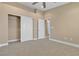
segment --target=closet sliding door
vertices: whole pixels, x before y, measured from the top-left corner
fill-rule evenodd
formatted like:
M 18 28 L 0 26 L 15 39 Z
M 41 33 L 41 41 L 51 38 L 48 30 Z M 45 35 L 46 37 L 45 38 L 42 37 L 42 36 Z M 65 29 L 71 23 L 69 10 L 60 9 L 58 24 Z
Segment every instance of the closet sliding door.
M 32 17 L 25 16 L 21 16 L 21 42 L 28 41 L 29 40 L 33 40 L 33 21 Z

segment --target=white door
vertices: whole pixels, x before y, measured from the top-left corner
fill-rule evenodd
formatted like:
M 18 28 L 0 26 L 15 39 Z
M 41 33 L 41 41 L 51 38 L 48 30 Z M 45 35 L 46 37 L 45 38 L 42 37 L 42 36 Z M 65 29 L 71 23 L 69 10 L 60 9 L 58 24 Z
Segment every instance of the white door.
M 21 18 L 21 42 L 28 41 L 29 40 L 33 40 L 33 21 L 31 17 L 23 16 Z
M 43 19 L 39 19 L 38 22 L 38 39 L 42 39 L 45 38 L 45 20 Z

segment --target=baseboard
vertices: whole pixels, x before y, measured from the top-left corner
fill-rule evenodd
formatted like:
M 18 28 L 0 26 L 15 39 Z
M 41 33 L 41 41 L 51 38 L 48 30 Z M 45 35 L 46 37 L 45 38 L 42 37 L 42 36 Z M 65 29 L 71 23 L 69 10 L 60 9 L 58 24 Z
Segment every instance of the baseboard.
M 38 40 L 41 39 L 46 39 L 48 37 L 43 37 L 45 38 L 38 38 Z
M 37 38 L 34 38 L 34 40 L 37 40 Z
M 64 44 L 70 46 L 77 48 L 79 48 L 79 44 L 72 43 L 59 40 L 53 39 L 49 39 L 49 40 L 59 43 Z
M 15 42 L 19 40 L 16 39 L 12 39 L 14 40 L 10 40 L 7 42 Z
M 9 44 L 7 43 L 3 43 L 5 44 L 0 44 L 0 47 L 7 46 Z

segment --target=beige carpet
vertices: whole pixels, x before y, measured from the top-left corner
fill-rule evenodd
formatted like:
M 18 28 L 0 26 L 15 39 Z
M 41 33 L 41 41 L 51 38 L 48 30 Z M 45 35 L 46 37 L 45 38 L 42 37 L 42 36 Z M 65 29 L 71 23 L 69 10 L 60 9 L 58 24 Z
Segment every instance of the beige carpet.
M 8 46 L 2 47 L 0 49 L 0 55 L 3 56 L 76 56 L 74 55 L 79 56 L 79 49 L 77 48 L 76 48 L 69 46 L 54 42 L 49 40 L 43 39 L 44 40 L 40 39 L 42 40 L 37 40 L 29 41 L 21 43 L 12 43 L 11 45 L 11 42 Z

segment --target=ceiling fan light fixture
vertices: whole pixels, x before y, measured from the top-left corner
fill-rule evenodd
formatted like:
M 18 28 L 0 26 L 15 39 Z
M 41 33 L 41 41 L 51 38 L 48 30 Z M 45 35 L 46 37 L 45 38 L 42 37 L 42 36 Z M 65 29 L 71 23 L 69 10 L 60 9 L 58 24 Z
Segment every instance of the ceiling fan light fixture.
M 35 5 L 39 2 L 33 2 L 32 5 Z
M 43 2 L 43 8 L 46 8 L 46 2 Z

